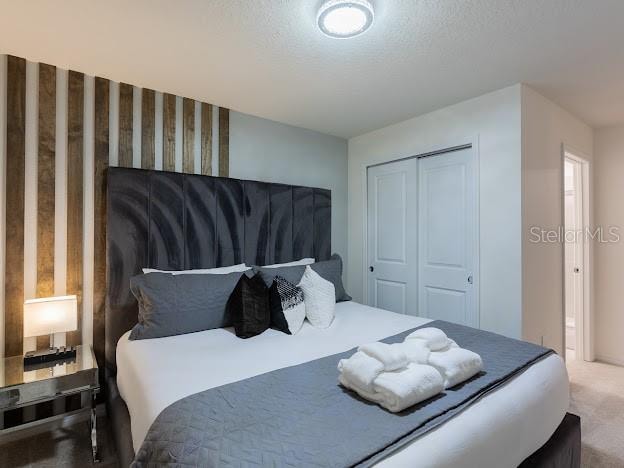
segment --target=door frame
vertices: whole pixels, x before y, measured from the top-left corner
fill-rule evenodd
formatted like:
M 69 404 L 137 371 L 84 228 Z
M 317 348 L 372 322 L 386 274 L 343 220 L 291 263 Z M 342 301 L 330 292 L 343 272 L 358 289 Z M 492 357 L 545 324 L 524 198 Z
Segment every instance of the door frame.
M 593 247 L 586 230 L 592 227 L 591 196 L 590 159 L 582 152 L 564 143 L 561 147 L 561 208 L 562 224 L 565 230 L 565 194 L 564 175 L 566 158 L 579 164 L 580 168 L 581 202 L 581 225 L 583 230 L 582 241 L 582 262 L 581 266 L 582 300 L 580 317 L 575 316 L 576 347 L 581 349 L 575 349 L 576 358 L 587 361 L 595 361 L 593 342 L 593 317 L 591 287 L 592 277 L 592 269 Z M 565 246 L 565 237 L 562 252 L 562 309 L 562 341 L 565 351 L 566 335 L 566 314 L 565 305 L 566 295 Z
M 480 182 L 480 159 L 479 134 L 473 136 L 452 141 L 443 144 L 435 145 L 411 155 L 399 157 L 381 162 L 368 164 L 362 167 L 361 177 L 362 181 L 362 194 L 364 199 L 362 233 L 363 231 L 362 263 L 363 299 L 367 305 L 369 296 L 368 285 L 368 248 L 369 244 L 368 231 L 368 169 L 374 167 L 397 162 L 408 159 L 430 157 L 445 153 L 467 149 L 471 149 L 474 160 L 473 172 L 475 185 L 474 210 L 476 220 L 473 247 L 474 263 L 473 272 L 474 302 L 477 318 L 477 323 L 480 324 L 480 298 L 481 294 L 480 285 Z M 418 217 L 418 205 L 416 214 Z M 417 273 L 417 285 L 419 280 Z

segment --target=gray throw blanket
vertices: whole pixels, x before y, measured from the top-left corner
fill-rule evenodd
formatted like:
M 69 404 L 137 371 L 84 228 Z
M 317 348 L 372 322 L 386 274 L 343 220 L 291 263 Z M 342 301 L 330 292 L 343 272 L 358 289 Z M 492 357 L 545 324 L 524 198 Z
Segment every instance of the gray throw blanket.
M 400 413 L 393 414 L 339 386 L 337 364 L 340 359 L 349 357 L 356 349 L 299 365 L 278 370 L 188 396 L 167 407 L 155 420 L 136 456 L 134 467 L 159 466 L 221 467 L 258 466 L 292 467 L 297 466 L 329 467 L 370 466 L 456 415 L 468 406 L 553 351 L 533 344 L 504 337 L 496 334 L 442 321 L 435 321 L 423 326 L 439 327 L 460 346 L 480 354 L 484 363 L 484 371 L 471 379 Z M 382 340 L 387 343 L 401 342 L 413 329 Z

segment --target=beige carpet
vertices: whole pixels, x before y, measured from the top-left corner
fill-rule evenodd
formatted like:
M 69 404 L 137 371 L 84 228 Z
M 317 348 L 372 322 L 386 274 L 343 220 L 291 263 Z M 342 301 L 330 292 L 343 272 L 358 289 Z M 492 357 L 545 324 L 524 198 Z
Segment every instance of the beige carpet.
M 572 355 L 567 364 L 571 385 L 571 412 L 581 416 L 582 436 L 582 466 L 594 468 L 613 467 L 619 468 L 624 467 L 624 368 L 597 362 L 586 362 L 574 360 Z

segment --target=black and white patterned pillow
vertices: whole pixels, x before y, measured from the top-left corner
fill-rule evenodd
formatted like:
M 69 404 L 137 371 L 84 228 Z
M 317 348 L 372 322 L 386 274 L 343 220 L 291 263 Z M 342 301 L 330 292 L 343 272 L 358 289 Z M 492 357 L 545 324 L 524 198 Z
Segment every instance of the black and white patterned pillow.
M 271 321 L 271 327 L 285 333 L 294 335 L 300 330 L 305 319 L 305 308 L 303 290 L 282 277 L 278 275 L 274 279 L 269 291 L 270 297 Z

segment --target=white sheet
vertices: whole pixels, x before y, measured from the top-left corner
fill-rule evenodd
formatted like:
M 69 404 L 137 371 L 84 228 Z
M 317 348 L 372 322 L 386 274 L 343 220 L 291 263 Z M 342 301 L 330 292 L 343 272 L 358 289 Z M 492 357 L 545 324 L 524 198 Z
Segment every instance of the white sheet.
M 231 329 L 219 329 L 165 338 L 135 341 L 128 341 L 129 332 L 120 338 L 117 349 L 118 383 L 120 393 L 129 408 L 135 450 L 141 445 L 152 422 L 165 407 L 188 395 L 270 371 L 346 351 L 364 343 L 378 340 L 426 323 L 426 319 L 396 314 L 350 302 L 337 304 L 335 322 L 327 329 L 316 329 L 307 322 L 299 333 L 293 337 L 271 329 L 256 337 L 245 340 L 237 338 Z M 496 391 L 472 405 L 462 413 L 380 462 L 378 466 L 407 467 L 456 467 L 495 468 L 515 467 L 547 440 L 561 421 L 569 406 L 569 386 L 565 365 L 560 357 L 554 355 L 540 361 Z

